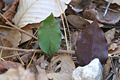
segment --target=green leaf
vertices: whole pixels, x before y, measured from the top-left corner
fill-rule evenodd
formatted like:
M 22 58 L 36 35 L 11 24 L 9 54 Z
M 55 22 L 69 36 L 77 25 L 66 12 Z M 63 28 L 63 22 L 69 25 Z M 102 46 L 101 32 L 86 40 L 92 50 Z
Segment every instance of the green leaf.
M 49 55 L 53 55 L 54 54 L 59 50 L 61 42 L 61 36 L 60 25 L 57 21 L 52 14 L 43 21 L 42 22 L 40 27 L 38 31 L 38 40 L 40 48 L 44 51 L 42 52 L 44 52 Z

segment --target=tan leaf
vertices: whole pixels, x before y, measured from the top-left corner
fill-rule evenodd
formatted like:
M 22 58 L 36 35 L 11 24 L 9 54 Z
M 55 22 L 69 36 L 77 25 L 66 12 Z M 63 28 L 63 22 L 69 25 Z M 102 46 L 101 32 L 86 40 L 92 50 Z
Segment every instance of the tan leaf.
M 70 76 L 75 68 L 75 65 L 70 55 L 66 54 L 62 54 L 57 56 L 56 56 L 52 58 L 50 65 L 48 65 L 49 67 L 49 72 L 55 72 L 64 73 L 68 73 Z
M 12 21 L 13 16 L 13 18 L 16 12 L 17 6 L 18 6 L 19 0 L 14 0 L 14 2 L 11 5 L 7 6 L 4 9 L 6 8 L 7 10 L 4 13 L 3 15 L 9 20 Z M 5 1 L 5 0 L 4 0 Z M 8 9 L 7 8 L 8 8 Z
M 38 66 L 36 66 L 36 67 L 38 71 L 38 75 L 37 80 L 48 80 L 47 75 L 44 69 L 42 69 Z
M 60 1 L 60 3 L 62 7 L 62 8 L 64 12 L 67 8 L 67 5 L 65 4 L 70 4 L 68 3 L 72 0 L 20 0 L 19 5 L 19 7 L 17 13 L 14 18 L 13 21 L 17 26 L 23 27 L 27 25 L 27 24 L 38 23 L 42 21 L 48 17 L 52 12 L 55 17 L 59 17 L 61 13 L 64 13 L 62 12 L 61 12 L 58 4 L 57 1 Z
M 21 33 L 18 31 L 14 29 L 10 29 L 12 30 L 5 28 L 1 28 L 0 26 L 0 30 L 1 36 L 0 34 L 1 38 L 7 39 L 6 40 L 10 41 L 13 47 L 17 47 L 18 46 L 21 39 Z
M 110 30 L 105 33 L 105 36 L 107 40 L 107 43 L 110 44 L 112 40 L 113 38 L 114 40 L 114 37 L 116 29 L 114 28 Z
M 51 80 L 72 80 L 72 76 L 68 75 L 70 74 L 62 73 L 50 73 L 48 74 L 47 75 L 48 79 Z
M 19 43 L 21 39 L 21 35 L 20 32 L 14 29 L 1 28 L 0 26 L 0 46 L 11 47 L 18 47 Z M 17 53 L 14 51 L 10 51 L 4 50 L 3 49 L 2 54 L 3 52 L 2 57 L 10 56 L 12 54 Z
M 28 70 L 23 69 L 25 68 L 20 67 L 17 69 L 10 69 L 5 73 L 0 75 L 0 80 L 35 80 L 35 75 Z
M 23 33 L 21 33 L 21 43 L 23 43 L 30 40 L 31 39 L 33 38 Z M 23 29 L 23 30 L 32 35 L 33 35 L 33 34 L 32 30 L 28 29 Z

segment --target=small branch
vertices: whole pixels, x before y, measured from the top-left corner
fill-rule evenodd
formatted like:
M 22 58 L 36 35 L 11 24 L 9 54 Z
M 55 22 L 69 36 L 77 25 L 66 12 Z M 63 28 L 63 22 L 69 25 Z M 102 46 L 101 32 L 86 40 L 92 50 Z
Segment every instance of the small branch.
M 35 39 L 37 39 L 37 37 L 28 33 L 20 28 L 18 28 L 18 27 L 14 25 L 8 20 L 7 19 L 5 16 L 0 13 L 0 15 L 6 22 L 6 23 L 14 28 L 19 31 Z
M 42 50 L 38 49 L 24 49 L 12 48 L 8 47 L 0 46 L 0 49 L 5 50 L 11 51 L 15 51 L 28 52 L 40 52 L 38 53 L 44 52 Z M 63 53 L 70 54 L 75 54 L 75 51 L 71 50 L 60 50 L 56 53 L 60 54 L 62 53 L 65 54 Z M 112 53 L 110 53 L 109 52 L 108 57 L 116 57 L 118 56 L 113 56 L 111 55 L 118 54 L 120 53 L 120 49 Z M 14 58 L 14 56 L 18 56 L 18 54 L 16 55 L 12 55 Z M 11 57 L 11 56 L 10 55 L 10 57 Z
M 65 41 L 67 49 L 68 50 L 70 50 L 68 41 L 67 34 L 67 33 L 64 20 L 64 16 L 61 14 L 60 16 L 61 18 L 64 31 L 65 37 Z M 58 4 L 60 3 L 59 0 L 56 0 L 57 3 L 60 11 L 62 13 L 64 13 L 60 5 Z
M 103 15 L 105 17 L 108 11 L 109 7 L 113 0 L 110 0 L 108 3 L 108 4 Z
M 27 52 L 42 52 L 42 50 L 38 49 L 24 49 L 12 48 L 0 46 L 0 49 L 12 51 L 16 51 Z M 60 50 L 56 53 L 63 53 L 74 54 L 75 52 L 71 50 L 72 51 L 64 50 Z

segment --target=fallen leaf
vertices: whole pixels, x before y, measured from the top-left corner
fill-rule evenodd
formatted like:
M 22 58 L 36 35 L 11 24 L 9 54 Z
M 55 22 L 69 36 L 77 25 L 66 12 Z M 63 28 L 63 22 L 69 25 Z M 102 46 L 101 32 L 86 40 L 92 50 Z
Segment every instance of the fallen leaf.
M 75 54 L 80 65 L 83 66 L 89 64 L 91 60 L 93 60 L 95 58 L 99 58 L 102 64 L 104 64 L 106 62 L 108 55 L 108 47 L 107 47 L 108 45 L 104 35 L 104 33 L 99 27 L 97 23 L 98 22 L 94 22 L 91 24 L 85 29 L 80 33 L 82 34 L 79 34 L 79 37 L 76 44 Z
M 117 43 L 113 43 L 111 44 L 110 45 L 108 50 L 110 51 L 113 51 L 117 49 L 118 47 Z
M 70 25 L 71 23 L 72 27 L 73 28 L 78 29 L 82 29 L 86 27 L 86 26 L 90 24 L 90 23 L 83 18 L 79 16 L 75 15 L 69 15 L 68 14 L 67 19 Z
M 14 68 L 19 68 L 17 67 L 22 66 L 20 63 L 8 61 L 0 61 L 0 65 L 5 66 L 3 67 L 7 69 Z
M 77 40 L 79 36 L 80 32 L 76 31 L 72 33 L 71 34 L 71 41 L 72 49 L 75 49 Z
M 115 24 L 119 22 L 120 18 L 120 12 L 119 11 L 115 12 L 116 11 L 108 10 L 108 11 L 105 17 L 103 16 L 104 12 L 104 11 L 105 10 L 101 9 L 96 10 L 95 8 L 92 8 L 84 10 L 83 15 L 84 18 L 92 20 L 96 20 L 101 23 L 110 24 Z
M 21 43 L 20 41 L 21 44 L 28 41 L 32 39 L 33 38 L 23 33 L 21 33 Z M 23 30 L 32 35 L 33 35 L 33 33 L 32 29 L 29 29 L 23 28 Z M 28 27 L 27 25 L 26 27 Z
M 50 65 L 48 65 L 48 69 L 49 73 L 55 73 L 53 72 L 62 73 L 60 74 L 65 73 L 66 73 L 70 75 L 72 75 L 72 71 L 75 69 L 75 65 L 70 55 L 68 54 L 63 54 L 56 56 L 52 58 Z
M 70 74 L 62 73 L 50 73 L 48 74 L 47 75 L 48 79 L 51 80 L 72 80 L 72 76 L 68 75 Z
M 39 65 L 42 69 L 46 69 L 48 66 L 49 62 L 46 60 L 44 55 L 42 56 L 38 59 L 37 58 L 36 64 Z
M 107 40 L 107 42 L 109 45 L 114 38 L 116 30 L 114 27 L 113 29 L 109 30 L 106 32 L 105 31 L 105 36 Z
M 4 73 L 2 72 L 9 70 L 7 69 L 14 68 L 15 69 L 19 67 L 20 66 L 22 66 L 20 63 L 8 61 L 0 61 L 0 73 Z
M 35 80 L 35 75 L 28 70 L 23 69 L 25 68 L 20 67 L 16 69 L 10 69 L 5 73 L 0 75 L 0 80 Z
M 7 40 L 11 43 L 13 47 L 18 47 L 19 43 L 21 39 L 21 33 L 17 30 L 13 29 L 9 29 L 0 27 L 0 34 L 1 38 L 3 38 Z
M 120 18 L 120 12 L 119 11 L 117 12 L 110 10 L 109 9 L 105 17 L 103 16 L 104 12 L 103 10 L 98 10 L 97 16 L 96 17 L 99 22 L 109 24 L 115 24 L 119 22 Z
M 61 42 L 61 38 L 63 38 L 61 36 L 60 25 L 55 18 L 54 18 L 52 14 L 42 22 L 40 27 L 38 31 L 38 40 L 40 48 L 47 54 L 50 56 L 51 56 L 57 52 L 59 50 Z
M 47 74 L 45 70 L 40 68 L 41 67 L 37 66 L 36 67 L 38 71 L 38 75 L 37 80 L 49 80 L 47 76 Z
M 5 11 L 3 15 L 9 20 L 12 21 L 13 18 L 16 12 L 17 6 L 19 2 L 19 0 L 13 0 L 15 1 L 11 4 L 13 5 L 9 5 L 7 10 Z M 3 0 L 5 1 L 7 0 Z M 8 0 L 10 1 L 12 0 Z
M 19 7 L 17 13 L 14 18 L 13 21 L 15 24 L 16 25 L 20 27 L 23 27 L 27 25 L 27 24 L 38 23 L 39 23 L 44 20 L 45 20 L 52 12 L 55 17 L 59 17 L 63 12 L 60 11 L 59 4 L 57 4 L 57 0 L 20 0 L 19 5 Z M 72 0 L 59 0 L 63 10 L 64 12 L 67 8 L 67 5 L 65 4 L 70 4 L 68 3 Z
M 21 35 L 20 32 L 14 29 L 9 29 L 0 27 L 0 46 L 9 47 L 18 47 L 19 43 L 21 39 Z M 3 53 L 2 56 L 3 57 L 9 56 L 13 54 L 17 54 L 17 52 L 16 51 L 12 51 L 4 50 L 0 49 L 1 53 Z M 1 52 L 1 50 L 2 50 L 2 51 Z M 11 57 L 11 59 L 12 59 L 12 58 Z
M 105 65 L 104 66 L 104 74 L 103 72 L 104 76 L 103 74 L 104 79 L 106 79 L 110 71 L 111 66 L 112 66 L 110 58 L 109 57 Z
M 113 0 L 112 3 L 118 3 L 116 4 L 120 5 L 120 0 Z M 105 1 L 110 2 L 110 0 L 107 0 Z

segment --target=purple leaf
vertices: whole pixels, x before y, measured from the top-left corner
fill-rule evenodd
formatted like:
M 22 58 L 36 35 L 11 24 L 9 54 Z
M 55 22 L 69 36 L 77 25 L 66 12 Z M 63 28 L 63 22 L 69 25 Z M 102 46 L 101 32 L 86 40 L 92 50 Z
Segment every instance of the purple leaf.
M 102 64 L 104 64 L 106 62 L 108 55 L 108 47 L 106 39 L 104 35 L 104 33 L 98 25 L 97 22 L 94 22 L 91 24 L 80 33 L 82 34 L 79 34 L 79 37 L 76 43 L 76 47 L 75 54 L 79 63 L 80 66 L 83 66 L 89 64 L 91 61 L 92 60 L 95 58 L 99 58 Z

